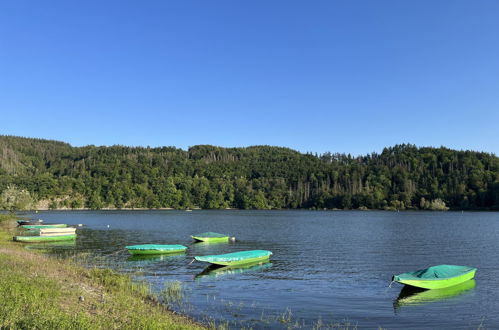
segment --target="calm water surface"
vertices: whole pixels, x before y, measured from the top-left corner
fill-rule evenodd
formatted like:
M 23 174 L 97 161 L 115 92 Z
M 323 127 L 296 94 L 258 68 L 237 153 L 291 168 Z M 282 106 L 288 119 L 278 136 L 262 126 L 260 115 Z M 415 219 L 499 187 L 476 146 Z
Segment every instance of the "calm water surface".
M 499 212 L 446 212 L 316 211 L 196 211 L 191 212 L 177 211 L 69 211 L 43 212 L 32 216 L 43 218 L 47 222 L 60 222 L 83 225 L 75 245 L 54 246 L 56 253 L 78 253 L 99 257 L 87 259 L 95 265 L 112 267 L 121 272 L 140 273 L 136 276 L 149 282 L 155 291 L 159 291 L 170 281 L 181 281 L 187 302 L 174 308 L 199 320 L 229 320 L 231 327 L 282 328 L 297 324 L 306 329 L 318 324 L 348 323 L 363 328 L 411 329 L 418 328 L 476 329 L 481 325 L 488 328 L 499 328 Z M 401 285 L 395 283 L 389 288 L 391 276 L 437 264 L 469 265 L 479 268 L 474 281 L 441 293 L 404 291 Z M 272 250 L 271 262 L 260 266 L 226 271 L 206 271 L 206 263 L 192 262 L 193 256 L 226 253 L 252 249 Z M 190 247 L 184 255 L 143 258 L 131 258 L 123 248 L 127 245 L 147 243 L 166 244 L 182 244 Z M 235 243 L 208 244 L 192 242 L 189 235 L 207 231 L 226 233 L 237 238 Z

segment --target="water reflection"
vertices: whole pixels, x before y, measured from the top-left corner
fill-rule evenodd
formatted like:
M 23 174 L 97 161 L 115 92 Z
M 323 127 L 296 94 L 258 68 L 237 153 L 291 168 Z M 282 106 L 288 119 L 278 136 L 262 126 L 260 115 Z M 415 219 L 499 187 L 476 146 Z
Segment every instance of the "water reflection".
M 222 266 L 210 265 L 201 272 L 195 276 L 195 279 L 208 278 L 217 278 L 221 276 L 230 275 L 240 274 L 248 272 L 260 271 L 272 267 L 272 262 L 267 262 L 265 263 L 256 263 L 239 266 L 240 267 Z
M 185 257 L 185 251 L 180 251 L 182 252 L 164 254 L 142 255 L 132 255 L 126 259 L 128 260 L 126 261 L 135 262 L 139 262 L 145 264 L 160 261 L 176 259 L 180 259 Z
M 448 288 L 427 290 L 413 287 L 407 285 L 403 287 L 398 297 L 394 302 L 394 307 L 395 309 L 399 308 L 403 306 L 407 306 L 422 305 L 428 303 L 447 299 L 453 297 L 457 296 L 465 292 L 474 288 L 476 284 L 475 280 L 471 279 L 471 280 L 465 282 Z

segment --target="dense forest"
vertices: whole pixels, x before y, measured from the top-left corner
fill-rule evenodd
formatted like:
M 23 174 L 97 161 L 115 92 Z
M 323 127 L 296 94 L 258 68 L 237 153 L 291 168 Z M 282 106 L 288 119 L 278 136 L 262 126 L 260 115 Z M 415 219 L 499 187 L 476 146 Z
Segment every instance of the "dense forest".
M 286 148 L 267 146 L 256 146 L 244 148 L 224 148 L 206 145 L 193 146 L 186 151 L 175 147 L 130 147 L 122 146 L 100 147 L 95 146 L 73 147 L 65 142 L 8 136 L 0 136 L 0 205 L 7 209 L 33 207 L 64 208 L 195 208 L 218 209 L 232 208 L 249 209 L 313 208 L 318 209 L 386 209 L 393 210 L 416 209 L 499 209 L 499 158 L 492 154 L 472 151 L 458 151 L 445 148 L 421 148 L 406 144 L 385 148 L 382 152 L 358 157 L 342 154 L 327 153 L 322 155 L 304 154 Z

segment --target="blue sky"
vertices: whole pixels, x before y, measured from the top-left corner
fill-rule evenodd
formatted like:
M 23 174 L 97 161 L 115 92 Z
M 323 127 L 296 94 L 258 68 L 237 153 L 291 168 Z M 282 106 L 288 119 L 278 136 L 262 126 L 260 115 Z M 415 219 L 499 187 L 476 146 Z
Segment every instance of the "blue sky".
M 0 134 L 56 139 L 76 145 L 110 145 L 175 146 L 183 148 L 199 144 L 226 146 L 273 145 L 320 153 L 327 151 L 366 154 L 399 143 L 467 149 L 499 153 L 499 2 L 495 0 L 465 1 L 456 0 L 372 1 L 188 1 L 88 1 L 0 1 Z

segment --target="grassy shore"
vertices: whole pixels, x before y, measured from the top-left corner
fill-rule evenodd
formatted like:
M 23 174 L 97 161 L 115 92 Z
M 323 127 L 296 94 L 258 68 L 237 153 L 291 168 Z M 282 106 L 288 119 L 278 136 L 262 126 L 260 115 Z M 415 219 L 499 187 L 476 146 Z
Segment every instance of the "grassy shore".
M 147 285 L 134 283 L 129 276 L 119 274 L 107 269 L 87 269 L 71 262 L 24 249 L 24 244 L 12 242 L 12 234 L 10 228 L 16 224 L 10 215 L 0 215 L 0 328 L 25 329 L 202 329 L 200 325 L 185 317 L 176 314 L 159 304 Z

